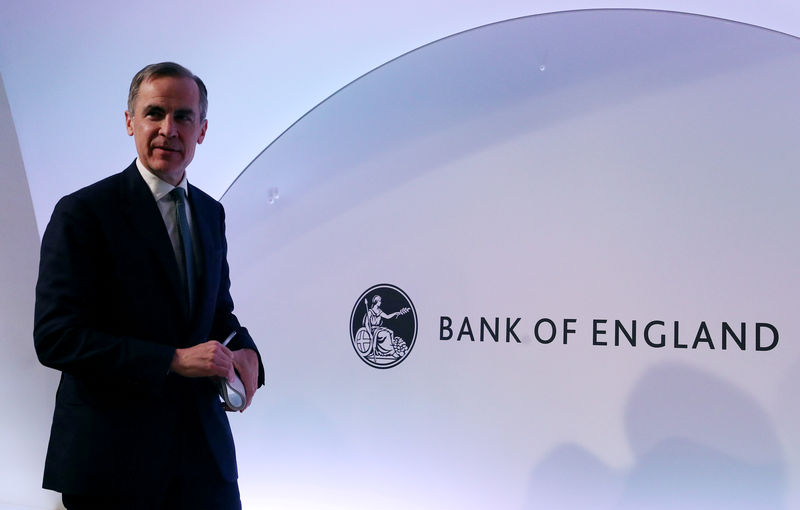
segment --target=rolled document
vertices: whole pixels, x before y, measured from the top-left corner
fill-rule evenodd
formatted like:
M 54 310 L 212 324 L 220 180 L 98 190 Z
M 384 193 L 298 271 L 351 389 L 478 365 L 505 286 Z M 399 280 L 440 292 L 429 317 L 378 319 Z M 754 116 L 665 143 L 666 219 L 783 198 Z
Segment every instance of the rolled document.
M 230 410 L 237 411 L 244 409 L 246 402 L 246 392 L 244 386 L 236 372 L 232 380 L 228 380 L 224 378 L 217 378 L 219 393 L 222 400 Z M 222 345 L 226 347 L 231 340 L 236 334 L 234 330 L 225 340 Z
M 221 398 L 228 408 L 234 411 L 239 411 L 245 408 L 246 400 L 246 392 L 243 384 L 237 375 L 234 375 L 233 380 L 229 381 L 223 378 L 219 378 L 219 388 Z

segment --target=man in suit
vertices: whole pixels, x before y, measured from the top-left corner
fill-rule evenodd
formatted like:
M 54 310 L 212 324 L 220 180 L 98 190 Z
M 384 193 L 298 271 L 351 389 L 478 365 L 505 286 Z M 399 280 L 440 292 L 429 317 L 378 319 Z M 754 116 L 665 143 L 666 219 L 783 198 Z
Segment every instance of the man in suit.
M 234 447 L 228 420 L 219 398 L 217 383 L 238 373 L 245 387 L 247 406 L 264 379 L 263 364 L 251 336 L 233 314 L 222 205 L 186 181 L 186 169 L 206 134 L 207 94 L 203 82 L 181 65 L 166 62 L 145 67 L 132 80 L 125 120 L 128 134 L 134 137 L 138 158 L 123 171 L 60 199 L 42 240 L 40 268 L 36 292 L 34 339 L 37 355 L 43 364 L 61 371 L 42 486 L 59 491 L 68 510 L 91 508 L 116 509 L 219 509 L 240 508 Z M 236 332 L 227 348 L 219 341 Z

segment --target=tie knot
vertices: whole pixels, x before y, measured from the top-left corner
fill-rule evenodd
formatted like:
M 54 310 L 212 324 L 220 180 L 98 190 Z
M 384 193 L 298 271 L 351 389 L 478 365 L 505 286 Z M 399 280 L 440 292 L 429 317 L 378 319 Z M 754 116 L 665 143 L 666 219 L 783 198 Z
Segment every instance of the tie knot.
M 181 203 L 185 202 L 186 198 L 186 194 L 184 189 L 180 187 L 176 187 L 169 192 L 175 202 Z

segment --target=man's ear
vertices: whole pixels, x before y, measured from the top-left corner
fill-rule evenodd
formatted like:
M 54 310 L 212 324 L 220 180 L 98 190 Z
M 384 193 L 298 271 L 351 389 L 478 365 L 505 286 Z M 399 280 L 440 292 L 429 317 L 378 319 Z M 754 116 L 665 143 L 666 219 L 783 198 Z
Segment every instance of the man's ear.
M 198 144 L 201 144 L 203 142 L 206 132 L 208 123 L 206 118 L 202 122 L 202 127 L 199 135 L 197 141 Z M 126 115 L 127 117 L 127 113 L 126 111 Z
M 131 136 L 134 134 L 133 125 L 133 116 L 130 112 L 126 110 L 124 113 L 125 115 L 125 119 L 126 129 L 129 136 Z

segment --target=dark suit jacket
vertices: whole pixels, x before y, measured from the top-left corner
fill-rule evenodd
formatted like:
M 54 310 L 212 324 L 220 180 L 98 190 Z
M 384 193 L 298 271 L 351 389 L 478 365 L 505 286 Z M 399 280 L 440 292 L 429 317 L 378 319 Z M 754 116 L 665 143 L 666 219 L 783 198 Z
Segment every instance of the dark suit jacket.
M 143 490 L 162 479 L 181 453 L 176 450 L 177 439 L 188 435 L 207 442 L 223 478 L 234 481 L 237 476 L 234 446 L 226 414 L 219 403 L 215 386 L 209 378 L 188 379 L 168 372 L 176 348 L 192 346 L 210 339 L 222 340 L 234 329 L 238 333 L 229 345 L 230 349 L 249 348 L 259 352 L 246 329 L 241 327 L 233 312 L 227 261 L 223 208 L 217 201 L 190 185 L 189 198 L 196 235 L 202 255 L 194 314 L 187 317 L 178 268 L 164 223 L 152 194 L 133 163 L 123 171 L 65 197 L 58 201 L 42 241 L 39 277 L 36 289 L 34 339 L 37 355 L 43 364 L 61 371 L 44 474 L 44 487 L 66 493 Z M 263 367 L 259 356 L 259 385 L 263 384 Z

